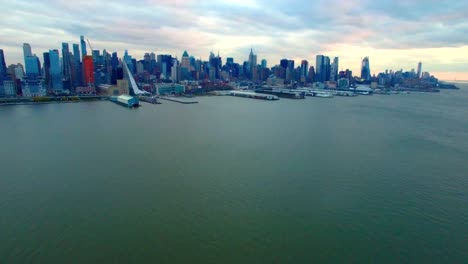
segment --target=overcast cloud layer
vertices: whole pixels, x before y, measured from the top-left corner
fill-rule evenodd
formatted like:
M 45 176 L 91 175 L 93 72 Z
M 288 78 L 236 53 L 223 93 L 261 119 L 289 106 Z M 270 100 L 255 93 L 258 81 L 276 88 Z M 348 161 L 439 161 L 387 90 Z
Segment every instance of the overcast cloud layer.
M 2 2 L 2 15 L 0 19 L 0 48 L 4 49 L 8 64 L 22 62 L 22 42 L 30 43 L 34 52 L 42 59 L 42 52 L 52 49 L 60 49 L 62 42 L 79 43 L 79 36 L 83 35 L 90 40 L 93 48 L 119 52 L 119 57 L 125 48 L 139 60 L 145 52 L 166 53 L 180 57 L 184 50 L 198 58 L 207 59 L 210 51 L 219 52 L 223 59 L 229 56 L 234 57 L 238 63 L 247 60 L 251 46 L 258 55 L 259 62 L 262 58 L 268 59 L 268 67 L 278 64 L 281 57 L 298 60 L 306 59 L 314 66 L 317 53 L 340 58 L 340 68 L 358 71 L 361 57 L 369 56 L 372 74 L 387 69 L 412 69 L 421 60 L 425 70 L 438 73 L 449 72 L 456 77 L 463 78 L 468 72 L 468 1 L 406 0 L 383 1 L 361 0 L 316 0 L 286 1 L 282 0 L 258 1 L 238 0 L 234 1 L 222 0 L 217 1 L 143 0 L 86 1 L 45 0 L 39 1 L 23 0 Z

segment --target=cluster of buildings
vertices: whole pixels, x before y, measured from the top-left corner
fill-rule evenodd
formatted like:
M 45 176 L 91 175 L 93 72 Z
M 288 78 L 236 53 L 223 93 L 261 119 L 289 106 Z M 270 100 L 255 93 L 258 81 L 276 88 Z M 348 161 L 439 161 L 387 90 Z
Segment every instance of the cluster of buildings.
M 355 83 L 367 83 L 382 86 L 395 85 L 409 79 L 438 80 L 428 74 L 421 72 L 421 63 L 419 63 L 417 72 L 389 71 L 372 76 L 368 57 L 362 58 L 360 77 L 355 77 L 349 69 L 339 71 L 339 57 L 334 57 L 332 61 L 328 56 L 316 55 L 315 65 L 310 65 L 306 59 L 296 66 L 295 61 L 285 58 L 280 60 L 278 65 L 269 68 L 265 59 L 259 61 L 251 48 L 247 61 L 238 64 L 232 57 L 227 57 L 224 64 L 221 55 L 210 52 L 208 60 L 198 59 L 184 51 L 180 59 L 166 54 L 146 53 L 141 60 L 134 59 L 126 50 L 123 57 L 119 58 L 117 52 L 110 53 L 105 50 L 95 50 L 81 35 L 79 44 L 72 44 L 71 49 L 68 43 L 62 43 L 61 51 L 54 49 L 43 53 L 41 62 L 28 43 L 23 43 L 24 64 L 19 63 L 6 66 L 3 50 L 0 49 L 0 96 L 21 96 L 28 97 L 52 95 L 91 95 L 98 94 L 107 95 L 132 94 L 136 88 L 153 94 L 182 93 L 189 91 L 208 89 L 217 90 L 245 83 L 249 85 L 279 85 L 327 87 L 333 89 L 346 89 Z M 87 51 L 88 46 L 92 50 L 89 55 Z

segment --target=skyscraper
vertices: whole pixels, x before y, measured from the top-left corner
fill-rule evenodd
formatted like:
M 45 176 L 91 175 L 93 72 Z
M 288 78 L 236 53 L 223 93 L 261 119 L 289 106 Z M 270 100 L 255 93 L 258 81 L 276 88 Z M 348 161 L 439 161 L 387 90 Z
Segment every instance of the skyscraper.
M 254 54 L 252 48 L 251 49 L 249 56 L 249 64 L 248 62 L 249 68 L 249 73 L 252 80 L 256 80 L 257 78 L 257 55 Z
M 317 55 L 316 58 L 315 76 L 316 81 L 320 82 L 324 82 L 325 80 L 322 73 L 325 73 L 324 64 L 324 56 L 322 55 Z
M 4 54 L 3 49 L 0 49 L 0 80 L 1 82 L 3 76 L 4 78 L 7 74 L 7 70 Z
M 304 77 L 304 81 L 305 79 L 308 75 L 308 61 L 306 60 L 302 60 L 301 63 L 301 81 Z
M 86 42 L 84 40 L 84 36 L 80 36 L 81 52 L 82 57 L 86 56 L 87 54 L 86 46 Z
M 44 81 L 46 88 L 50 88 L 51 86 L 50 69 L 50 56 L 49 52 L 44 52 L 43 55 L 43 65 L 44 77 Z
M 32 52 L 31 47 L 28 43 L 24 43 L 23 46 L 23 52 L 25 63 L 26 66 L 26 57 L 31 56 L 32 56 Z
M 75 87 L 81 85 L 82 81 L 82 75 L 81 68 L 82 70 L 81 61 L 81 56 L 78 44 L 73 44 L 73 77 L 74 83 L 73 83 Z
M 323 80 L 324 78 L 324 82 L 329 81 L 330 79 L 330 58 L 328 56 L 324 56 L 324 62 L 323 69 L 324 67 L 324 72 L 321 73 L 324 73 Z
M 371 77 L 370 72 L 369 58 L 367 57 L 366 57 L 362 60 L 361 71 L 361 78 L 367 81 L 369 81 Z
M 187 68 L 185 69 L 190 70 L 190 59 L 188 54 L 187 51 L 184 51 L 184 52 L 181 59 L 181 64 L 179 65 L 183 68 Z
M 64 82 L 64 89 L 68 91 L 71 87 L 72 82 L 71 77 L 71 61 L 69 47 L 68 43 L 62 43 L 62 74 Z
M 56 93 L 62 93 L 63 91 L 63 86 L 61 70 L 60 64 L 59 51 L 55 49 L 56 50 L 50 50 L 49 52 L 50 66 L 50 75 L 52 90 Z
M 89 86 L 94 86 L 94 80 L 95 82 L 94 75 L 94 66 L 93 57 L 88 55 L 84 55 L 86 56 L 83 56 L 83 60 L 84 80 L 84 85 Z
M 267 68 L 267 60 L 266 59 L 262 59 L 261 61 L 261 65 L 263 69 Z
M 417 73 L 417 77 L 420 78 L 421 78 L 422 68 L 422 64 L 420 61 L 418 64 Z
M 39 77 L 41 72 L 39 59 L 34 55 L 30 56 L 25 57 L 26 69 L 26 75 L 30 78 L 34 78 Z
M 338 75 L 339 60 L 338 57 L 335 57 L 332 64 L 330 66 L 330 81 L 337 81 Z

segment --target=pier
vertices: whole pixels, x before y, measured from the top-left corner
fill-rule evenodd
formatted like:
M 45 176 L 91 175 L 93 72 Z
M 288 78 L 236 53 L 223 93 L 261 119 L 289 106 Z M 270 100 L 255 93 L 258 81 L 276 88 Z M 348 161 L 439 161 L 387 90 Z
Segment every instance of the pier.
M 198 103 L 198 101 L 194 101 L 186 98 L 180 97 L 164 97 L 160 96 L 159 99 L 164 100 L 175 102 L 183 104 L 193 104 Z
M 139 100 L 145 102 L 152 104 L 160 104 L 162 103 L 158 101 L 156 97 L 152 96 L 151 97 L 149 96 L 139 96 Z

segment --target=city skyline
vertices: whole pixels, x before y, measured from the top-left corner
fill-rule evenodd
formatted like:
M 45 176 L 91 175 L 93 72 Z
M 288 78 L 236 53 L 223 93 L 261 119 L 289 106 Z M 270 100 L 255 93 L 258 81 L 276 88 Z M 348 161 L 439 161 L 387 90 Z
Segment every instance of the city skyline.
M 254 49 L 259 61 L 266 58 L 269 68 L 279 63 L 282 58 L 294 60 L 298 66 L 302 60 L 315 61 L 315 56 L 320 54 L 340 58 L 339 70 L 349 69 L 360 73 L 361 60 L 367 56 L 371 59 L 371 75 L 388 69 L 397 70 L 402 68 L 406 70 L 416 69 L 419 61 L 423 61 L 423 71 L 428 71 L 442 79 L 468 79 L 468 42 L 463 32 L 468 26 L 463 17 L 468 8 L 467 3 L 436 4 L 423 1 L 404 2 L 372 3 L 368 1 L 332 1 L 326 5 L 322 0 L 315 3 L 296 1 L 285 6 L 281 1 L 237 1 L 233 3 L 223 1 L 214 3 L 187 1 L 134 1 L 130 2 L 121 0 L 110 5 L 100 1 L 86 4 L 61 1 L 16 1 L 2 4 L 4 11 L 4 25 L 0 31 L 0 35 L 7 65 L 23 62 L 22 43 L 30 43 L 37 56 L 51 49 L 60 49 L 62 42 L 80 43 L 76 36 L 83 35 L 90 39 L 95 49 L 116 51 L 121 55 L 126 48 L 134 57 L 142 58 L 144 53 L 171 54 L 181 59 L 184 50 L 197 58 L 207 59 L 210 51 L 219 51 L 224 63 L 227 57 L 233 57 L 238 62 L 248 60 L 250 49 Z M 91 9 L 96 15 L 88 15 Z

